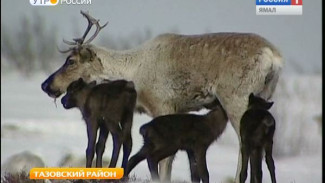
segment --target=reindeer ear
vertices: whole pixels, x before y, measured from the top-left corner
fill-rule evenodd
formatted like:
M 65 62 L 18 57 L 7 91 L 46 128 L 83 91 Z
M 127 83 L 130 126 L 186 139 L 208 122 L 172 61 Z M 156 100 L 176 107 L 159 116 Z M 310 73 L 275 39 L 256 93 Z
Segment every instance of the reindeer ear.
M 95 53 L 89 48 L 81 48 L 79 52 L 81 58 L 81 62 L 93 61 L 95 56 Z

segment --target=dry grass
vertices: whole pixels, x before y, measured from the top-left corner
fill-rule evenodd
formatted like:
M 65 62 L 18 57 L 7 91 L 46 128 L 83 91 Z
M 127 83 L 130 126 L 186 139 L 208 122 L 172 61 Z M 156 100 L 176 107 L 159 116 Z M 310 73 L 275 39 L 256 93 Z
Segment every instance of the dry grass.
M 60 179 L 54 180 L 34 180 L 29 178 L 29 174 L 23 171 L 22 172 L 14 174 L 8 173 L 1 177 L 1 183 L 123 183 L 127 182 L 132 183 L 148 183 L 152 181 L 148 180 L 143 180 L 138 178 L 134 175 L 130 177 L 129 178 L 128 180 L 124 179 L 118 180 L 75 180 L 58 180 Z
M 8 173 L 1 177 L 1 183 L 45 183 L 45 181 L 43 180 L 35 180 L 29 179 L 29 177 L 28 173 L 27 173 L 23 171 L 22 172 L 14 174 L 10 174 Z

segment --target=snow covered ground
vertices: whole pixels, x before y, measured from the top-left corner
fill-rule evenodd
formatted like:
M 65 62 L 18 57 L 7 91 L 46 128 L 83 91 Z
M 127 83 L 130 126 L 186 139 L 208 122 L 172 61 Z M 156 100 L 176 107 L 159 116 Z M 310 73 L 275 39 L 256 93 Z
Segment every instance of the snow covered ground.
M 41 91 L 40 83 L 48 76 L 44 74 L 39 74 L 29 79 L 25 79 L 15 74 L 1 76 L 1 165 L 13 154 L 28 150 L 40 156 L 48 167 L 55 167 L 67 153 L 72 153 L 76 155 L 84 156 L 87 142 L 85 125 L 78 110 L 74 109 L 68 111 L 63 109 L 58 99 L 56 108 L 54 101 Z M 308 182 L 317 183 L 322 181 L 322 153 L 321 125 L 314 120 L 315 115 L 321 115 L 321 97 L 322 81 L 320 76 L 282 76 L 286 79 L 281 81 L 274 97 L 276 107 L 272 110 L 275 114 L 278 121 L 274 147 L 277 179 L 279 183 L 304 183 Z M 211 182 L 224 182 L 235 175 L 237 165 L 238 147 L 237 136 L 229 124 L 226 131 L 217 142 L 210 147 L 207 154 L 208 167 Z M 173 166 L 172 180 L 190 181 L 189 166 L 185 152 L 179 152 L 176 156 Z M 138 132 L 139 127 L 151 119 L 145 115 L 135 115 L 133 130 L 133 154 L 142 146 L 142 139 Z M 150 178 L 146 162 L 141 162 L 131 174 L 143 179 Z M 263 182 L 271 182 L 264 162 L 263 167 Z M 104 156 L 109 158 L 112 148 L 111 140 L 109 138 Z

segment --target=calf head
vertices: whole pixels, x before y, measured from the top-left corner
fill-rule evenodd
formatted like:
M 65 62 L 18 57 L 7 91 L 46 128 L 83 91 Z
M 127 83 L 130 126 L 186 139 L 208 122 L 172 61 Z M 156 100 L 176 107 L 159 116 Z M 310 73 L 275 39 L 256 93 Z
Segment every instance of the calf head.
M 97 84 L 96 83 L 95 81 L 88 84 L 81 78 L 77 79 L 79 80 L 74 81 L 68 86 L 66 95 L 63 98 L 62 96 L 61 102 L 64 108 L 67 109 L 80 106 L 80 104 L 84 101 L 86 97 L 84 93 L 84 91 L 88 88 L 90 88 Z

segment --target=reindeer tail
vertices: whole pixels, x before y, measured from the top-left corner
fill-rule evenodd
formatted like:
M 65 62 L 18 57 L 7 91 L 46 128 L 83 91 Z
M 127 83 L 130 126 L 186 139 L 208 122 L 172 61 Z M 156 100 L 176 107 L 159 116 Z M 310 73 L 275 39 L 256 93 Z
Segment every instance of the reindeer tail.
M 262 90 L 257 95 L 267 100 L 271 98 L 273 94 L 279 79 L 279 76 L 283 66 L 284 62 L 284 60 L 280 54 L 276 50 L 264 49 L 262 53 L 262 59 L 266 61 L 267 63 L 263 64 L 269 68 L 264 68 L 262 69 L 268 70 L 266 75 L 265 77 L 264 86 Z

